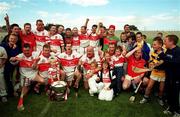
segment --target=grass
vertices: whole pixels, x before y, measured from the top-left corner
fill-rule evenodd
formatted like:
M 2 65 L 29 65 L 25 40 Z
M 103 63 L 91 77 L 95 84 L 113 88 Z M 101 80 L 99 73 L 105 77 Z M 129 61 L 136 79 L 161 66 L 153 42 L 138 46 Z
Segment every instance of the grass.
M 90 97 L 87 90 L 86 92 L 81 86 L 79 93 L 80 94 L 78 98 L 75 98 L 74 95 L 73 91 L 66 102 L 53 102 L 48 100 L 48 98 L 44 93 L 40 95 L 37 95 L 31 92 L 29 93 L 27 97 L 25 97 L 25 111 L 21 112 L 18 112 L 16 108 L 18 102 L 18 98 L 9 98 L 8 102 L 6 103 L 1 103 L 0 101 L 0 116 L 3 117 L 169 117 L 164 115 L 163 115 L 162 111 L 164 111 L 162 107 L 158 105 L 156 98 L 153 97 L 150 103 L 145 104 L 141 105 L 140 106 L 139 101 L 142 97 L 142 95 L 137 94 L 137 98 L 135 103 L 130 103 L 128 100 L 132 93 L 124 92 L 110 102 L 103 101 L 99 101 L 96 97 Z M 147 42 L 151 43 L 153 38 L 156 34 L 158 32 L 151 31 L 147 31 L 149 32 L 143 32 L 143 34 L 146 34 L 148 38 Z M 173 33 L 178 35 L 180 38 L 180 33 L 178 32 L 162 32 L 165 34 L 169 34 Z M 5 34 L 6 33 L 0 33 L 0 41 Z M 117 37 L 120 33 L 120 30 L 116 33 Z M 180 46 L 180 41 L 179 44 Z
M 141 105 L 140 106 L 139 101 L 142 97 L 141 95 L 137 95 L 137 98 L 135 103 L 130 103 L 128 100 L 132 93 L 124 92 L 110 102 L 102 101 L 98 100 L 96 96 L 92 97 L 89 96 L 88 91 L 85 91 L 82 87 L 79 92 L 79 97 L 75 99 L 74 93 L 72 90 L 71 94 L 66 102 L 62 101 L 63 102 L 55 102 L 49 101 L 47 96 L 44 93 L 40 95 L 37 95 L 31 92 L 28 95 L 25 99 L 25 110 L 21 112 L 18 112 L 16 108 L 18 100 L 18 98 L 10 98 L 8 102 L 4 104 L 0 102 L 1 117 L 54 117 L 169 117 L 164 115 L 163 115 L 162 111 L 164 111 L 162 107 L 158 105 L 156 98 L 152 98 L 151 102 Z

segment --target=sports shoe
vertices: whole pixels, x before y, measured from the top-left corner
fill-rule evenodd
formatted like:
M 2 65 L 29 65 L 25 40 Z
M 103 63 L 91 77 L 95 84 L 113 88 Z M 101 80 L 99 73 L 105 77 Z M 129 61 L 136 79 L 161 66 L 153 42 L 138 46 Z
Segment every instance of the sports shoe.
M 94 94 L 90 89 L 89 92 L 90 96 L 94 96 Z
M 164 101 L 162 99 L 158 99 L 158 102 L 160 106 L 164 106 Z
M 5 96 L 1 98 L 1 100 L 4 104 L 5 103 L 8 101 L 6 97 Z
M 142 101 L 141 99 L 139 103 L 142 104 L 149 102 L 148 101 L 148 99 L 147 98 L 143 98 Z
M 23 105 L 18 105 L 17 107 L 18 111 L 23 111 L 25 109 Z
M 167 109 L 162 112 L 167 115 L 172 115 L 172 113 L 169 109 L 169 106 Z

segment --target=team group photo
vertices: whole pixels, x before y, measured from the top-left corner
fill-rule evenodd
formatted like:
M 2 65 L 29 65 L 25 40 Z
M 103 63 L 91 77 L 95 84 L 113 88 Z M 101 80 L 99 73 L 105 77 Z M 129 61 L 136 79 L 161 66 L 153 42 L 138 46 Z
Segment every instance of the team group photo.
M 8 0 L 6 1 L 0 1 L 1 17 L 0 32 L 0 114 L 4 117 L 32 117 L 36 116 L 45 117 L 125 117 L 180 117 L 180 40 L 180 14 L 179 7 L 180 3 L 178 0 L 166 1 L 161 0 L 155 3 L 155 0 L 151 2 L 140 0 L 135 1 L 129 0 L 112 1 L 108 0 L 68 0 L 70 1 L 46 0 L 39 1 L 31 0 L 20 0 L 12 1 Z M 167 12 L 161 15 L 160 12 Z M 154 9 L 150 11 L 147 10 Z

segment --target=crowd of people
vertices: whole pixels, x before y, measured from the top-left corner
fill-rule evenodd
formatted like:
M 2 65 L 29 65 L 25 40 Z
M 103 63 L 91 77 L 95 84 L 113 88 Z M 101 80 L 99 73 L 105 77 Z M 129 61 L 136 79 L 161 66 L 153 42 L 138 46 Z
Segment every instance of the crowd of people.
M 151 92 L 158 92 L 158 103 L 162 106 L 167 102 L 168 108 L 164 111 L 164 114 L 174 114 L 174 116 L 179 116 L 179 102 L 180 80 L 180 54 L 180 49 L 177 44 L 179 39 L 175 34 L 167 35 L 163 37 L 163 33 L 159 32 L 153 40 L 151 45 L 146 42 L 146 36 L 140 32 L 136 32 L 131 31 L 128 24 L 124 25 L 124 30 L 118 38 L 115 34 L 116 27 L 112 24 L 107 28 L 101 23 L 92 25 L 92 29 L 88 30 L 88 25 L 89 19 L 86 19 L 85 24 L 78 29 L 77 27 L 65 29 L 63 25 L 50 25 L 49 30 L 45 30 L 43 20 L 39 19 L 36 22 L 36 29 L 33 31 L 30 23 L 25 23 L 23 28 L 21 29 L 18 24 L 10 24 L 8 15 L 5 18 L 8 33 L 1 42 L 0 49 L 0 94 L 2 102 L 7 102 L 9 97 L 20 96 L 17 108 L 19 110 L 24 110 L 23 99 L 24 95 L 26 95 L 29 90 L 32 83 L 34 83 L 33 89 L 36 93 L 40 93 L 40 87 L 43 86 L 45 87 L 44 91 L 48 94 L 49 89 L 49 85 L 56 81 L 65 81 L 68 87 L 67 91 L 69 96 L 70 90 L 74 90 L 76 98 L 81 92 L 78 91 L 79 87 L 79 82 L 83 81 L 84 88 L 89 92 L 90 96 L 97 95 L 99 100 L 111 101 L 116 97 L 121 94 L 122 91 L 137 89 L 138 83 L 143 82 L 139 89 L 139 90 L 144 91 L 144 95 L 139 103 L 142 104 L 149 102 Z M 21 91 L 20 95 L 18 95 L 17 91 Z

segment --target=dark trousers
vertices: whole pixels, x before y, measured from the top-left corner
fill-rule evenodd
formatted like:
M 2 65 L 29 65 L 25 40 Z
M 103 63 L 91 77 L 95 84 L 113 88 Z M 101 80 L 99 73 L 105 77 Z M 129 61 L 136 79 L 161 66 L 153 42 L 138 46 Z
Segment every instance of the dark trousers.
M 170 108 L 169 107 L 170 111 L 175 112 L 173 111 L 178 112 L 179 110 L 179 100 L 180 96 L 179 98 L 180 90 L 180 82 L 175 80 L 172 80 L 172 78 L 167 78 L 166 83 L 165 81 L 166 85 L 165 83 L 165 89 L 167 97 L 167 101 Z
M 115 85 L 113 89 L 114 90 L 114 94 L 120 93 L 122 89 L 122 83 L 121 79 L 124 74 L 124 70 L 123 67 L 114 67 L 113 71 L 113 75 L 117 76 L 116 77 L 115 81 Z
M 14 91 L 13 82 L 13 74 L 15 70 L 15 66 L 14 66 L 10 64 L 6 64 L 4 70 L 4 76 L 7 88 L 8 97 L 9 95 L 10 97 L 13 96 Z

